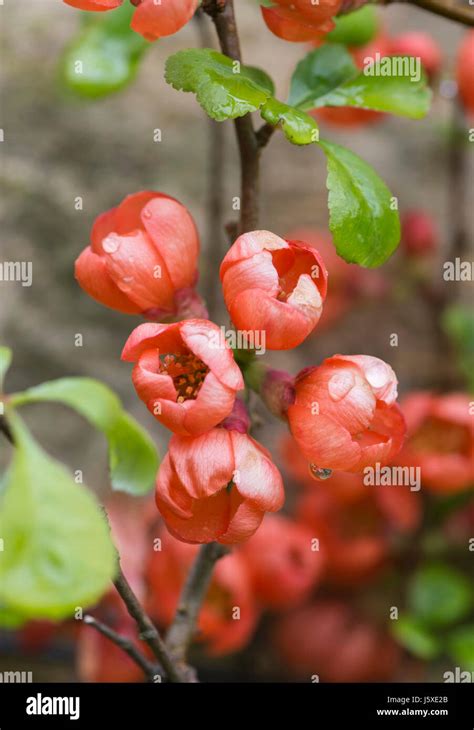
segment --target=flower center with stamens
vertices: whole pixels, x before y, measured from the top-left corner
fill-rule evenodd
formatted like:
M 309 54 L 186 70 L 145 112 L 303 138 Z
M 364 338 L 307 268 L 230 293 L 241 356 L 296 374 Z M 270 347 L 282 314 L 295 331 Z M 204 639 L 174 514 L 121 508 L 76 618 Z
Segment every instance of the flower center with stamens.
M 181 355 L 171 354 L 165 354 L 160 357 L 160 373 L 168 375 L 172 378 L 177 394 L 177 402 L 181 403 L 187 400 L 196 399 L 204 381 L 209 369 L 206 364 L 194 355 L 193 353 Z

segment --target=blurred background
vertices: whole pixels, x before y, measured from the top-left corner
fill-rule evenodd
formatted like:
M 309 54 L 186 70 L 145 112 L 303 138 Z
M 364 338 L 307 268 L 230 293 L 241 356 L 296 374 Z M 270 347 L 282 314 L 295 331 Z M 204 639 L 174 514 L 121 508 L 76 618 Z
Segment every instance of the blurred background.
M 223 225 L 235 217 L 231 202 L 239 193 L 239 169 L 232 123 L 222 126 L 222 177 L 212 178 L 216 125 L 208 120 L 191 95 L 178 93 L 163 81 L 165 58 L 182 48 L 216 43 L 210 20 L 192 21 L 180 33 L 152 44 L 139 66 L 136 79 L 120 92 L 98 100 L 81 99 L 65 87 L 61 63 L 80 27 L 80 13 L 56 0 L 18 0 L 1 7 L 2 72 L 1 259 L 33 262 L 33 286 L 1 282 L 0 341 L 14 350 L 14 361 L 7 380 L 7 393 L 66 375 L 90 375 L 110 385 L 165 452 L 168 435 L 135 397 L 128 364 L 119 361 L 122 345 L 139 319 L 108 310 L 87 297 L 73 278 L 74 261 L 86 245 L 94 218 L 137 190 L 155 189 L 176 197 L 193 213 L 202 241 L 200 294 L 211 299 L 214 321 L 228 323 L 215 272 L 229 243 Z M 458 666 L 474 672 L 473 555 L 466 546 L 474 534 L 473 483 L 434 488 L 379 499 L 356 479 L 336 476 L 324 484 L 311 481 L 287 437 L 284 425 L 273 421 L 258 402 L 256 438 L 269 448 L 285 475 L 288 505 L 280 527 L 270 519 L 254 549 L 262 558 L 257 577 L 246 547 L 221 561 L 208 599 L 194 660 L 203 679 L 257 681 L 282 680 L 329 681 L 403 680 L 442 681 L 443 673 Z M 275 134 L 263 156 L 261 228 L 311 241 L 326 255 L 330 278 L 327 311 L 313 336 L 294 351 L 267 354 L 268 362 L 294 373 L 335 353 L 376 355 L 390 363 L 398 375 L 401 397 L 420 391 L 460 392 L 469 404 L 467 377 L 474 337 L 468 311 L 472 306 L 472 282 L 444 282 L 443 266 L 459 248 L 459 236 L 472 243 L 472 145 L 466 144 L 468 121 L 456 105 L 456 56 L 466 30 L 460 25 L 405 6 L 391 6 L 380 12 L 380 33 L 393 37 L 410 29 L 430 34 L 443 58 L 431 81 L 435 92 L 431 113 L 421 122 L 387 116 L 342 125 L 320 117 L 321 134 L 352 149 L 376 169 L 398 200 L 402 221 L 406 221 L 403 243 L 386 266 L 371 272 L 344 264 L 330 253 L 324 156 L 319 151 L 291 146 L 281 134 Z M 40 621 L 17 632 L 0 632 L 0 669 L 32 669 L 35 680 L 138 680 L 133 667 L 102 639 L 73 621 L 58 628 Z M 105 441 L 76 416 L 60 406 L 35 405 L 24 413 L 44 447 L 74 470 L 83 469 L 84 481 L 110 502 Z M 158 623 L 166 625 L 194 548 L 169 545 L 158 565 L 151 546 L 162 529 L 148 503 L 139 503 L 123 549 L 135 552 L 150 609 Z M 286 97 L 292 71 L 308 47 L 279 40 L 268 31 L 253 0 L 238 0 L 236 9 L 245 62 L 267 69 L 276 82 L 278 98 Z M 455 417 L 438 420 L 430 451 L 451 449 L 472 458 Z M 123 496 L 110 507 L 119 526 L 131 513 L 129 498 Z M 120 627 L 123 618 L 112 597 L 97 609 Z M 314 533 L 321 535 L 321 551 L 309 560 L 304 546 Z M 221 191 L 218 218 L 208 216 L 211 190 Z M 1 441 L 0 467 L 9 462 L 9 448 Z M 228 619 L 233 606 L 243 606 L 241 620 Z M 448 594 L 446 616 L 439 608 Z M 154 130 L 161 129 L 161 142 L 154 141 Z M 75 346 L 77 333 L 83 336 L 83 346 Z

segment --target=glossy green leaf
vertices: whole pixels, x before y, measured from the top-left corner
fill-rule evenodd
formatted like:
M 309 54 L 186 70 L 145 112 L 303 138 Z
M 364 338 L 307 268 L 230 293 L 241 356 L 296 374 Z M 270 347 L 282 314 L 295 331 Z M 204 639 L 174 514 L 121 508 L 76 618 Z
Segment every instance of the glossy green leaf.
M 246 68 L 224 55 L 212 49 L 187 49 L 170 56 L 166 63 L 165 75 L 166 81 L 178 90 L 195 93 L 198 101 L 209 116 L 218 121 L 240 117 L 259 109 L 271 95 L 266 82 L 264 86 L 255 80 L 255 69 L 247 73 Z
M 428 660 L 432 659 L 440 653 L 441 649 L 440 643 L 421 621 L 415 617 L 408 615 L 402 615 L 395 621 L 391 622 L 391 626 L 392 632 L 397 641 L 413 654 L 421 659 Z
M 432 563 L 421 568 L 414 576 L 409 586 L 408 599 L 409 607 L 418 619 L 426 624 L 436 626 L 448 625 L 463 618 L 469 611 L 473 604 L 473 589 L 468 579 L 460 572 L 442 563 Z
M 361 8 L 350 13 L 334 17 L 336 28 L 325 36 L 325 42 L 335 43 L 339 43 L 350 46 L 362 46 L 370 42 L 376 35 L 378 28 L 377 11 L 372 5 L 366 5 Z
M 447 649 L 452 658 L 466 671 L 474 672 L 474 624 L 462 626 L 454 630 L 449 636 L 447 642 Z
M 2 391 L 4 378 L 6 373 L 10 366 L 12 359 L 12 351 L 8 348 L 0 345 L 0 392 Z
M 11 400 L 14 405 L 37 402 L 55 401 L 73 408 L 106 436 L 109 446 L 109 461 L 113 489 L 139 495 L 147 493 L 153 485 L 158 467 L 158 458 L 156 448 L 146 431 L 130 416 L 124 412 L 120 401 L 110 389 L 100 382 L 89 378 L 71 377 L 45 383 L 18 394 Z
M 424 117 L 429 110 L 432 94 L 431 90 L 427 87 L 424 74 L 416 81 L 411 77 L 407 75 L 387 76 L 377 75 L 383 64 L 383 59 L 381 64 L 374 64 L 374 75 L 368 75 L 362 72 L 325 94 L 314 100 L 314 106 L 318 108 L 327 106 L 338 107 L 354 107 L 399 115 L 417 119 Z M 390 62 L 396 62 L 397 58 L 391 57 Z
M 317 99 L 351 78 L 357 76 L 358 70 L 350 54 L 343 45 L 327 44 L 310 52 L 299 62 L 292 76 L 288 101 L 290 105 L 296 106 L 304 110 L 309 110 L 315 107 Z
M 319 144 L 326 154 L 328 167 L 327 187 L 329 191 L 328 205 L 330 216 L 329 225 L 338 254 L 350 263 L 356 263 L 365 267 L 377 267 L 386 261 L 397 247 L 400 239 L 400 226 L 398 212 L 392 209 L 392 195 L 387 187 L 370 165 L 365 162 L 352 152 L 342 146 L 321 140 Z
M 269 99 L 261 109 L 261 116 L 265 121 L 274 126 L 280 124 L 283 131 L 288 140 L 294 144 L 299 145 L 305 145 L 317 142 L 319 138 L 318 127 L 314 119 L 309 115 L 302 111 L 273 99 Z
M 270 95 L 274 95 L 275 91 L 274 83 L 271 77 L 262 69 L 257 67 L 249 66 L 245 66 L 245 75 L 250 78 L 254 81 L 260 86 L 266 89 Z
M 61 61 L 61 75 L 66 87 L 81 96 L 89 98 L 100 98 L 122 89 L 135 78 L 141 60 L 150 43 L 130 29 L 130 21 L 135 8 L 128 2 L 114 10 L 102 13 L 88 14 L 82 29 L 66 50 Z
M 109 587 L 116 569 L 116 556 L 105 517 L 92 494 L 83 487 L 76 484 L 63 466 L 51 458 L 43 451 L 17 416 L 10 414 L 16 445 L 12 463 L 7 474 L 7 485 L 1 499 L 0 514 L 0 534 L 3 540 L 3 549 L 0 553 L 0 601 L 12 615 L 17 614 L 31 618 L 62 619 L 69 615 L 79 606 L 84 608 L 95 603 Z

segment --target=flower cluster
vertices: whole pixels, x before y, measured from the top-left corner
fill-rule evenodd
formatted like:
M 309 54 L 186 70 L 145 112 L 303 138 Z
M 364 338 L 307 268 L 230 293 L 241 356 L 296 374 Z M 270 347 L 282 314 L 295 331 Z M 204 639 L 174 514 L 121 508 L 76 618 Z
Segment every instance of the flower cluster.
M 270 453 L 248 434 L 250 420 L 244 404 L 236 395 L 251 385 L 255 335 L 270 350 L 286 350 L 301 344 L 316 328 L 327 296 L 328 271 L 316 247 L 302 240 L 286 240 L 268 231 L 252 231 L 239 236 L 222 261 L 220 272 L 225 302 L 238 336 L 239 348 L 249 351 L 237 362 L 222 327 L 209 320 L 196 290 L 199 238 L 192 217 L 183 204 L 161 193 L 147 191 L 128 196 L 119 206 L 101 215 L 92 226 L 91 243 L 76 261 L 76 277 L 83 288 L 95 299 L 124 313 L 139 314 L 150 320 L 133 330 L 123 349 L 122 359 L 134 363 L 132 378 L 137 394 L 154 417 L 174 434 L 156 480 L 156 504 L 170 532 L 183 542 L 232 544 L 245 541 L 256 532 L 266 512 L 277 512 L 284 503 L 283 481 Z M 370 464 L 389 462 L 403 445 L 404 422 L 397 405 L 397 381 L 392 369 L 376 357 L 336 355 L 292 378 L 289 374 L 271 371 L 252 388 L 260 392 L 271 412 L 287 420 L 297 444 L 315 476 L 335 469 L 357 473 Z

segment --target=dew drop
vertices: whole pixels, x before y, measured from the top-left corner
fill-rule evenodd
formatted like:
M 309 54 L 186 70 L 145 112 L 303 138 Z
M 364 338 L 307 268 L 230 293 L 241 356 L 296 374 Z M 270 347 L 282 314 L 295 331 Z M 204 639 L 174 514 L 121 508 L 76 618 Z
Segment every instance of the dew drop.
M 319 480 L 326 480 L 331 477 L 332 473 L 332 469 L 321 468 L 316 465 L 311 463 L 309 467 L 310 472 L 313 478 Z
M 115 234 L 111 234 L 103 240 L 102 245 L 103 250 L 107 253 L 112 254 L 117 252 L 120 246 L 120 238 Z
M 152 217 L 152 212 L 149 210 L 147 210 L 145 209 L 142 214 L 144 218 L 149 219 L 153 218 Z
M 366 372 L 366 378 L 370 385 L 374 388 L 382 388 L 388 383 L 389 379 L 389 374 L 384 364 L 380 363 L 373 366 Z
M 133 276 L 124 276 L 122 279 L 122 280 L 125 284 L 129 284 L 133 282 L 134 278 Z

